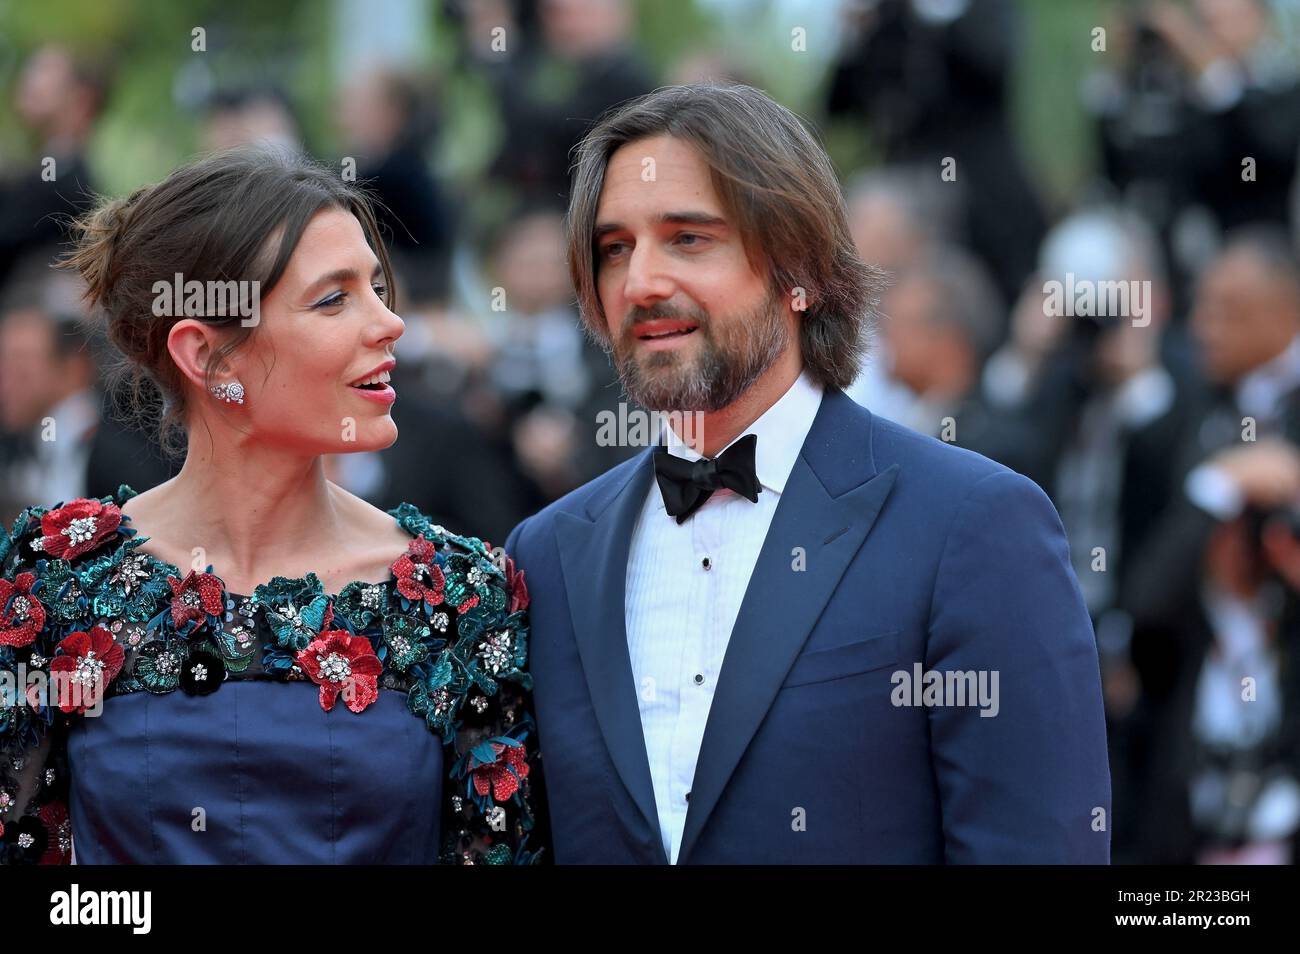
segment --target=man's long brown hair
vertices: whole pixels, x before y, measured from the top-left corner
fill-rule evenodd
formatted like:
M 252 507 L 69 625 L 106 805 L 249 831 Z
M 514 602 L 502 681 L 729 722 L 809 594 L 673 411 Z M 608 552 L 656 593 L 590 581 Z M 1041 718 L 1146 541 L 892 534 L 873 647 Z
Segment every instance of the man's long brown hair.
M 830 159 L 795 114 L 752 86 L 695 84 L 662 88 L 607 112 L 576 147 L 568 219 L 568 262 L 583 322 L 597 343 L 609 347 L 609 331 L 596 289 L 597 259 L 593 236 L 597 208 L 609 159 L 619 147 L 666 133 L 695 147 L 710 168 L 714 187 L 732 224 L 737 228 L 752 264 L 783 297 L 803 288 L 805 307 L 800 316 L 800 341 L 805 369 L 823 386 L 845 388 L 857 377 L 874 323 L 884 273 L 860 260 L 851 237 L 843 195 Z

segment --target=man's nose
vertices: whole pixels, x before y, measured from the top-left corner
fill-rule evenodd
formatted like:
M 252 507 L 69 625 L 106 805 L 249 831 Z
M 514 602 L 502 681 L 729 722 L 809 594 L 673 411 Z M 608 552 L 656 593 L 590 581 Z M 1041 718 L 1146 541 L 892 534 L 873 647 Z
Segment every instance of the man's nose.
M 654 249 L 643 244 L 634 250 L 631 256 L 625 278 L 624 297 L 630 305 L 645 306 L 667 299 L 673 294 L 675 284 L 664 269 L 664 260 Z

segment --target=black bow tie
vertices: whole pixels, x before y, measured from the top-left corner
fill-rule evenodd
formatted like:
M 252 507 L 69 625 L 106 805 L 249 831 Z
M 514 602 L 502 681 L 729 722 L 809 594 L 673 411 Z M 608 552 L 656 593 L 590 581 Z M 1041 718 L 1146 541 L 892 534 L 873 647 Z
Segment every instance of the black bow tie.
M 743 436 L 717 458 L 692 461 L 671 455 L 663 445 L 654 454 L 655 475 L 668 513 L 681 524 L 700 508 L 715 491 L 725 487 L 756 503 L 761 489 L 756 473 L 755 458 L 757 435 Z

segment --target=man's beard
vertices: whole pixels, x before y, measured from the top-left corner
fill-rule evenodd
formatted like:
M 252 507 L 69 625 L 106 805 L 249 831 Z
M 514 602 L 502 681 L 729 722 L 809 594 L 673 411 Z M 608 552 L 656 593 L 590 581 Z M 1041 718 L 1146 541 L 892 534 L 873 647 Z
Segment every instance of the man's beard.
M 680 309 L 659 305 L 647 309 L 635 308 L 628 313 L 612 350 L 621 383 L 628 396 L 643 407 L 655 411 L 692 411 L 715 412 L 737 401 L 774 363 L 787 347 L 789 332 L 781 312 L 779 296 L 771 295 L 749 312 L 716 325 L 701 308 Z M 692 335 L 701 337 L 692 357 L 675 350 L 636 353 L 635 325 L 654 318 L 685 318 L 699 323 Z

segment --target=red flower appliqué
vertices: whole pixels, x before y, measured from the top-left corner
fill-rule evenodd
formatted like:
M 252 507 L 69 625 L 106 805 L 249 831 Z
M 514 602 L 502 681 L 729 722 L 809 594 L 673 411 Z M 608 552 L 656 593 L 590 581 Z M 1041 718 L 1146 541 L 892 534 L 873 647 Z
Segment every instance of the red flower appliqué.
M 510 614 L 526 609 L 531 603 L 526 584 L 524 571 L 517 568 L 513 559 L 507 555 L 505 570 L 508 591 L 510 595 L 507 611 Z
M 378 677 L 383 667 L 368 639 L 360 636 L 352 636 L 347 630 L 326 630 L 296 655 L 297 662 L 310 679 L 320 686 L 320 704 L 323 710 L 330 711 L 341 693 L 348 708 L 359 714 L 378 698 Z
M 391 571 L 396 579 L 399 593 L 411 601 L 423 600 L 436 607 L 444 601 L 445 578 L 442 569 L 434 561 L 435 547 L 431 542 L 423 537 L 417 537 L 411 541 L 406 552 L 392 564 Z
M 529 772 L 524 745 L 507 745 L 493 741 L 491 744 L 496 757 L 492 763 L 482 763 L 472 768 L 471 773 L 475 790 L 479 796 L 485 796 L 491 791 L 493 798 L 498 802 L 503 802 L 512 797 L 519 788 L 521 779 L 526 778 Z
M 46 612 L 42 603 L 30 592 L 36 581 L 34 574 L 27 572 L 18 575 L 13 582 L 0 578 L 0 644 L 19 647 L 31 644 L 45 624 Z
M 183 580 L 169 576 L 168 580 L 173 592 L 171 603 L 171 615 L 174 626 L 178 628 L 193 620 L 202 621 L 209 615 L 218 615 L 223 611 L 222 594 L 223 587 L 219 578 L 212 574 L 197 572 L 192 569 Z
M 116 677 L 124 664 L 125 654 L 121 645 L 115 642 L 110 632 L 101 626 L 94 626 L 89 633 L 80 631 L 72 632 L 58 644 L 60 652 L 50 663 L 51 673 L 64 672 L 69 673 L 68 682 L 55 682 L 59 689 L 58 707 L 66 713 L 75 711 L 83 715 L 87 708 L 95 706 L 102 697 L 104 688 Z
M 108 537 L 117 531 L 122 521 L 122 513 L 115 504 L 104 504 L 94 499 L 80 498 L 43 515 L 41 520 L 42 536 L 38 543 L 38 549 L 54 557 L 70 560 L 94 549 Z
M 71 824 L 67 809 L 62 801 L 49 803 L 40 809 L 39 816 L 48 834 L 47 846 L 38 863 L 42 865 L 62 865 L 71 863 Z

